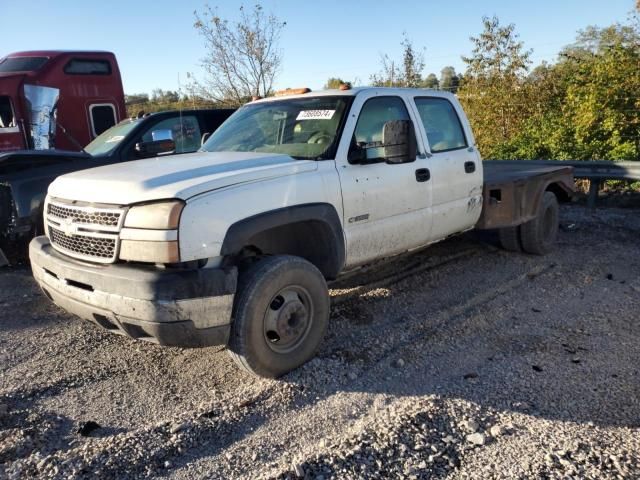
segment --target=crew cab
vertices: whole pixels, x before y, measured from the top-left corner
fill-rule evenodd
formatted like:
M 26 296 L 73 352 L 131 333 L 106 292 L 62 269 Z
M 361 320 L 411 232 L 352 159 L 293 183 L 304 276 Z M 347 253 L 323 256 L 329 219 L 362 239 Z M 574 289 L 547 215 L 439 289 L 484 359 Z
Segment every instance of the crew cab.
M 42 233 L 44 201 L 49 184 L 59 175 L 83 169 L 170 154 L 178 154 L 194 152 L 200 148 L 202 139 L 210 134 L 236 110 L 233 109 L 205 109 L 197 110 L 167 111 L 125 120 L 103 132 L 80 152 L 60 150 L 35 150 L 0 153 L 0 266 L 19 261 L 26 256 L 28 242 L 38 233 Z
M 485 174 L 466 115 L 453 94 L 422 89 L 346 88 L 315 93 L 303 89 L 250 103 L 237 110 L 195 154 L 130 162 L 126 167 L 108 166 L 61 176 L 50 185 L 45 205 L 45 234 L 29 244 L 33 274 L 46 296 L 59 306 L 114 333 L 167 346 L 198 347 L 223 344 L 240 367 L 259 376 L 278 377 L 312 358 L 327 328 L 330 306 L 327 282 L 362 265 L 434 243 L 472 228 L 499 229 L 505 247 L 541 255 L 552 249 L 558 228 L 558 202 L 570 200 L 573 189 L 572 168 L 491 167 Z

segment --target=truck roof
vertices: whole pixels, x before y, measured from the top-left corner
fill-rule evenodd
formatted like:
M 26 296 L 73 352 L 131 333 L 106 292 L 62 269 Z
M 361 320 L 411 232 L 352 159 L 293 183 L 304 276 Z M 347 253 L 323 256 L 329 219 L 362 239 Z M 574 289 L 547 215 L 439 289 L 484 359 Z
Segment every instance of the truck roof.
M 34 50 L 32 51 L 28 51 L 14 52 L 6 55 L 0 58 L 11 57 L 17 57 L 40 56 L 55 57 L 57 56 L 71 54 L 106 54 L 113 55 L 113 52 L 97 50 Z
M 440 90 L 421 88 L 380 87 L 375 87 L 368 86 L 364 87 L 354 87 L 346 90 L 330 89 L 314 91 L 310 91 L 306 93 L 277 96 L 264 98 L 250 103 L 258 103 L 282 100 L 286 98 L 299 98 L 323 96 L 356 96 L 362 92 L 371 91 L 382 91 L 386 94 L 390 95 L 411 92 L 432 96 L 449 97 L 455 97 L 452 93 Z

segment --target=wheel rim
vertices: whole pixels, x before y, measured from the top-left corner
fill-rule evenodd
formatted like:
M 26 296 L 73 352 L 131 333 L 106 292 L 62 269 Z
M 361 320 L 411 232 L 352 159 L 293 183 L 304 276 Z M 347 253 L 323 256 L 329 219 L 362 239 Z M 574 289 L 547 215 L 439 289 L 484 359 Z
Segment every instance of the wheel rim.
M 264 317 L 264 340 L 271 350 L 277 353 L 288 353 L 297 348 L 306 338 L 311 326 L 313 315 L 313 304 L 310 295 L 306 289 L 300 286 L 287 286 L 279 291 L 271 300 L 267 306 Z

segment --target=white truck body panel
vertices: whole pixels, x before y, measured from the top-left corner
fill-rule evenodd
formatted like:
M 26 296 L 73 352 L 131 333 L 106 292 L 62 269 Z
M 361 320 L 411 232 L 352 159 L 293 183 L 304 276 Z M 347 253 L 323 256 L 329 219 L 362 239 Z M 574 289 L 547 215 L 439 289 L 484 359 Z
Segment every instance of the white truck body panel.
M 287 175 L 305 171 L 313 171 L 317 169 L 317 162 L 295 160 L 286 155 L 248 152 L 198 152 L 191 154 L 159 157 L 129 162 L 125 165 L 115 164 L 71 173 L 57 178 L 49 187 L 49 196 L 84 202 L 125 205 L 158 200 L 176 198 L 186 200 L 196 195 L 231 185 Z
M 334 162 L 330 161 L 321 162 L 302 162 L 313 164 L 314 170 L 308 168 L 294 175 L 281 176 L 259 181 L 261 186 L 249 182 L 207 192 L 188 200 L 180 221 L 180 249 L 181 257 L 184 261 L 215 257 L 219 255 L 225 235 L 231 225 L 238 221 L 262 213 L 296 205 L 312 203 L 327 203 L 335 206 L 342 221 L 342 204 L 339 185 Z M 242 204 L 242 211 L 233 207 Z

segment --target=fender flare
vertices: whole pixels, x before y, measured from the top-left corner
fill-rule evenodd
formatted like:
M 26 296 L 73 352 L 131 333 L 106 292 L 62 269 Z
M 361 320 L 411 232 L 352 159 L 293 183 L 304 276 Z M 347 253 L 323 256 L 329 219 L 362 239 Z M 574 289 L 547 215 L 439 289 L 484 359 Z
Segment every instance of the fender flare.
M 326 237 L 317 241 L 325 240 L 322 244 L 323 248 L 328 250 L 328 255 L 323 255 L 322 265 L 318 266 L 327 278 L 335 278 L 344 266 L 346 258 L 345 239 L 340 218 L 334 206 L 327 203 L 312 203 L 290 206 L 265 212 L 241 220 L 231 225 L 227 231 L 221 249 L 221 255 L 225 256 L 238 254 L 242 248 L 250 244 L 252 238 L 259 234 L 278 227 L 307 222 L 321 223 Z

